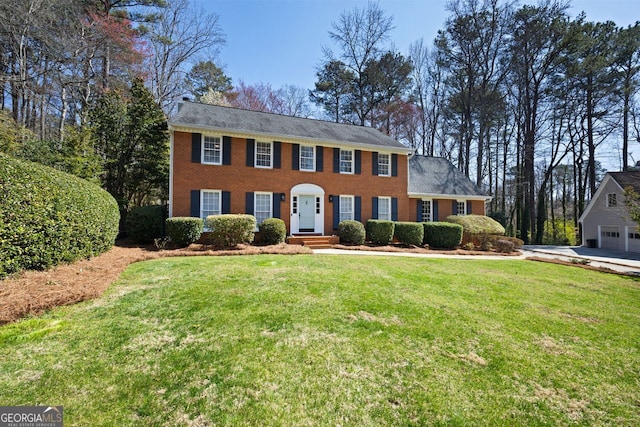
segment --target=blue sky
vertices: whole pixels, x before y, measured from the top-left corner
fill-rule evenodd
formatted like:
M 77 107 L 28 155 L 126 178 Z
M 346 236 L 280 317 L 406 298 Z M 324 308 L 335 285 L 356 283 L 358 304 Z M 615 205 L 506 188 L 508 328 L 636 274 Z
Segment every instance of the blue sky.
M 217 62 L 221 64 L 227 75 L 232 78 L 234 84 L 242 80 L 247 84 L 268 83 L 276 90 L 287 84 L 313 89 L 316 69 L 323 59 L 323 46 L 334 48 L 328 34 L 332 23 L 337 21 L 343 11 L 367 6 L 367 0 L 195 0 L 208 11 L 218 14 L 221 30 L 226 34 L 227 44 L 222 49 Z M 406 54 L 411 43 L 423 37 L 430 47 L 438 30 L 443 28 L 448 13 L 445 8 L 447 0 L 379 0 L 379 4 L 384 11 L 393 17 L 395 27 L 390 38 L 396 49 Z M 611 20 L 622 26 L 630 25 L 640 18 L 640 0 L 573 0 L 569 12 L 573 17 L 583 10 L 590 21 L 602 21 Z

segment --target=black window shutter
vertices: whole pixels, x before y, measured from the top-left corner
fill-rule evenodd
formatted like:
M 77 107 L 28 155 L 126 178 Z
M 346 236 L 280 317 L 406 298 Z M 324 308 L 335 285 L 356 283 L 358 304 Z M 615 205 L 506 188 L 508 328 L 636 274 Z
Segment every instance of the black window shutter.
M 432 211 L 433 221 L 436 222 L 439 220 L 438 211 L 438 202 L 437 200 L 433 200 L 432 203 Z
M 281 197 L 281 193 L 273 193 L 272 206 L 272 214 L 273 218 L 280 218 L 281 216 L 281 205 L 280 207 L 281 200 L 280 202 Z
M 190 197 L 191 201 L 190 205 L 190 215 L 193 217 L 200 217 L 200 190 L 191 190 L 191 193 Z
M 299 166 L 300 146 L 299 144 L 292 144 L 292 170 L 299 170 Z
M 223 136 L 222 153 L 223 153 L 222 162 L 223 165 L 231 165 L 231 137 L 225 136 Z
M 252 192 L 248 192 L 247 191 L 246 196 L 245 214 L 252 215 L 254 215 L 254 193 Z
M 246 166 L 251 167 L 255 166 L 254 165 L 254 158 L 255 144 L 255 140 L 253 139 L 247 139 L 246 150 Z
M 469 215 L 473 214 L 472 213 L 472 201 L 468 200 L 467 203 L 467 210 L 466 214 Z
M 333 151 L 333 172 L 335 173 L 339 173 L 340 171 L 340 149 L 338 148 L 334 148 Z
M 333 198 L 333 230 L 337 230 L 339 222 L 340 222 L 340 198 L 338 195 L 334 195 Z
M 202 135 L 199 133 L 192 133 L 192 157 L 191 161 L 194 163 L 201 163 L 201 153 Z
M 322 172 L 323 170 L 323 155 L 324 151 L 323 146 L 316 146 L 316 172 Z
M 458 215 L 457 208 L 457 202 L 458 201 L 454 200 L 452 202 L 452 215 Z
M 372 175 L 376 176 L 379 174 L 378 167 L 378 152 L 372 152 Z
M 394 197 L 394 198 L 391 199 L 391 217 L 392 221 L 398 221 L 398 199 Z
M 281 167 L 281 147 L 282 143 L 274 140 L 273 147 L 274 152 L 273 157 L 273 168 L 278 169 L 282 168 Z
M 378 207 L 378 197 L 372 197 L 372 219 L 378 219 L 379 214 Z
M 423 201 L 419 199 L 417 201 L 416 220 L 418 222 L 423 222 L 427 220 L 428 219 L 422 218 L 423 208 Z
M 361 150 L 354 150 L 355 164 L 355 174 L 361 174 Z
M 395 177 L 398 176 L 398 155 L 396 154 L 392 154 L 391 157 L 391 175 Z
M 221 213 L 224 214 L 230 214 L 231 212 L 231 203 L 230 199 L 231 193 L 228 191 L 223 191 L 222 194 L 222 200 Z
M 361 210 L 362 212 L 361 205 L 361 196 L 355 196 L 354 199 L 354 219 L 357 221 L 361 221 Z

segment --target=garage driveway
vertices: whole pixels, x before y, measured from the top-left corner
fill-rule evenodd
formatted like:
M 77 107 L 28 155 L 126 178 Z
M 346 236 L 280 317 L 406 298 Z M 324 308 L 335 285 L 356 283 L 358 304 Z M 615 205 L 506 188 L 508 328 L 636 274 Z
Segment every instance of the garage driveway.
M 537 256 L 555 258 L 567 260 L 575 259 L 579 260 L 584 259 L 590 261 L 590 265 L 608 268 L 617 271 L 625 272 L 640 275 L 640 253 L 627 252 L 608 249 L 594 248 L 590 248 L 579 246 L 562 246 L 540 245 L 528 245 L 523 247 L 523 252 L 529 256 Z

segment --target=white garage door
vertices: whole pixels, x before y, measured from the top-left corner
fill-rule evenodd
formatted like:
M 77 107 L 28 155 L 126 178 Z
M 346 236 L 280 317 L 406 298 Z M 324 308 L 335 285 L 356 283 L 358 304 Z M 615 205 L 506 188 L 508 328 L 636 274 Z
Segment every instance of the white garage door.
M 606 249 L 620 250 L 624 250 L 623 239 L 622 239 L 619 227 L 615 226 L 601 226 L 601 248 Z
M 639 227 L 631 228 L 632 227 L 628 228 L 628 251 L 631 252 L 640 252 L 640 230 L 637 228 Z

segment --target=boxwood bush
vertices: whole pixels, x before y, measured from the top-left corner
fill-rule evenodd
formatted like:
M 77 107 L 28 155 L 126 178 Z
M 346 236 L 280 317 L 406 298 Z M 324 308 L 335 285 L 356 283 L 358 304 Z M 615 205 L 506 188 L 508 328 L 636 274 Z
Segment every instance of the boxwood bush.
M 260 238 L 260 242 L 269 245 L 273 245 L 277 244 L 284 243 L 286 238 L 286 227 L 285 223 L 282 219 L 276 218 L 266 218 L 259 226 Z
M 132 208 L 127 214 L 125 219 L 127 237 L 138 243 L 150 243 L 156 238 L 163 236 L 164 208 L 159 205 L 150 205 L 146 206 Z
M 454 248 L 460 245 L 462 241 L 463 229 L 461 225 L 445 222 L 429 222 L 423 223 L 424 231 L 424 243 L 429 245 L 430 247 L 446 249 Z
M 367 222 L 366 229 L 368 238 L 372 243 L 382 245 L 388 245 L 392 240 L 394 235 L 394 231 L 395 225 L 393 221 L 383 220 L 368 220 Z
M 394 226 L 394 232 L 395 238 L 403 244 L 407 245 L 420 246 L 423 244 L 424 236 L 424 228 L 422 223 L 410 222 L 396 222 Z
M 496 240 L 505 235 L 505 228 L 497 221 L 490 217 L 482 215 L 472 215 L 461 216 L 453 215 L 446 218 L 447 222 L 458 224 L 463 227 L 463 237 L 462 244 L 472 243 L 474 247 L 483 250 L 492 250 Z
M 204 222 L 201 218 L 191 217 L 172 217 L 166 219 L 166 234 L 170 239 L 173 244 L 182 247 L 188 246 L 198 240 L 202 234 Z
M 356 245 L 362 245 L 365 241 L 366 234 L 364 225 L 361 222 L 353 220 L 344 220 L 339 223 L 337 231 L 341 243 L 351 244 Z
M 233 248 L 242 243 L 248 244 L 254 241 L 254 231 L 256 227 L 256 219 L 253 215 L 235 214 L 225 214 L 223 215 L 208 216 L 205 221 L 205 227 L 210 230 L 206 235 L 205 244 L 209 244 L 220 249 L 228 249 Z
M 111 195 L 96 185 L 69 174 L 38 164 L 22 161 L 0 153 L 0 279 L 12 273 L 27 269 L 42 270 L 60 264 L 94 256 L 106 251 L 112 247 L 117 236 L 120 216 L 117 203 Z

